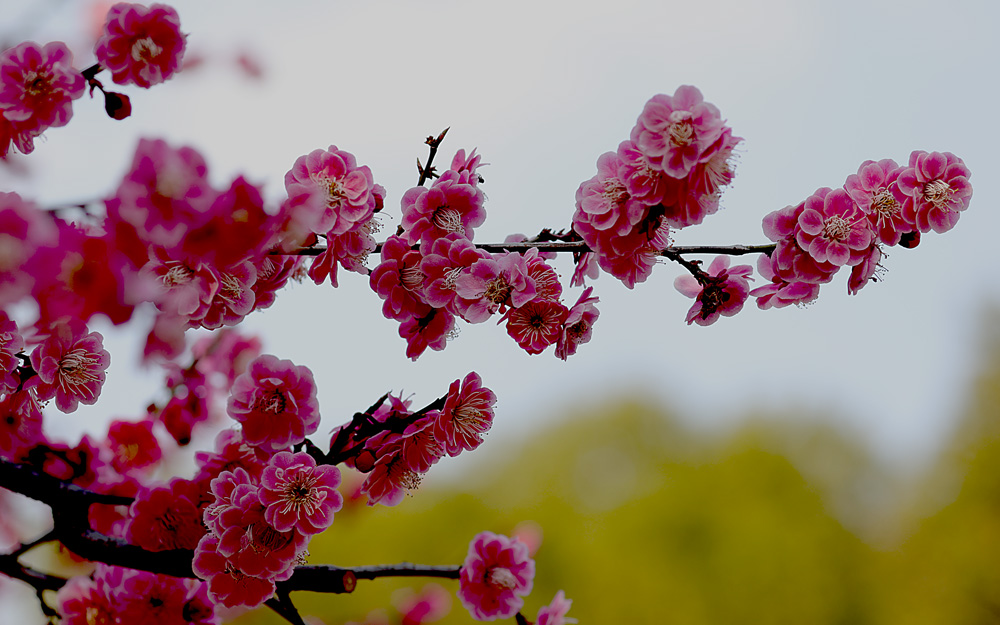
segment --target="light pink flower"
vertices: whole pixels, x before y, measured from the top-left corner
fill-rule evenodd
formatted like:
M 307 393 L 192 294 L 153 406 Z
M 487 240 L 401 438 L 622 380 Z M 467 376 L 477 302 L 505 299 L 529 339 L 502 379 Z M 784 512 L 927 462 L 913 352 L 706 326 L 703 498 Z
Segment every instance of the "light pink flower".
M 30 360 L 38 375 L 28 382 L 28 386 L 35 389 L 38 399 L 42 401 L 55 397 L 57 407 L 64 412 L 74 412 L 80 402 L 90 405 L 96 403 L 106 376 L 105 372 L 110 363 L 110 355 L 103 347 L 103 336 L 96 332 L 86 333 L 87 327 L 78 321 L 57 326 L 50 335 L 31 353 Z
M 341 480 L 339 470 L 334 466 L 325 465 L 317 467 L 315 459 L 305 452 L 295 453 L 281 452 L 273 455 L 263 473 L 259 493 L 260 502 L 265 506 L 264 518 L 278 531 L 287 531 L 293 528 L 304 534 L 317 534 L 332 525 L 334 514 L 343 506 L 343 498 L 336 489 Z
M 154 4 L 148 7 L 129 3 L 117 3 L 108 12 L 102 33 L 95 46 L 95 54 L 100 64 L 111 72 L 115 84 L 135 84 L 140 87 L 147 88 L 165 81 L 181 68 L 186 39 L 186 35 L 180 32 L 180 21 L 177 12 L 171 7 L 161 4 Z
M 597 164 L 598 173 L 595 177 L 581 184 L 576 193 L 576 210 L 573 217 L 573 226 L 575 231 L 588 240 L 588 234 L 593 231 L 606 232 L 615 235 L 626 235 L 647 216 L 649 204 L 659 204 L 661 197 L 639 199 L 631 194 L 623 179 L 623 173 L 629 172 L 615 152 L 607 152 L 599 157 Z
M 392 602 L 402 617 L 400 625 L 423 625 L 435 622 L 447 615 L 451 607 L 451 594 L 443 587 L 434 583 L 428 583 L 417 594 L 409 587 L 393 593 Z
M 386 191 L 375 184 L 370 167 L 358 165 L 354 155 L 331 145 L 327 150 L 318 149 L 298 158 L 283 179 L 290 198 L 301 195 L 318 195 L 323 201 L 319 204 L 320 212 L 311 216 L 308 227 L 317 234 L 341 235 L 355 229 L 371 219 L 377 209 L 381 207 L 381 200 Z M 311 204 L 300 204 L 307 209 Z
M 477 261 L 470 267 L 469 271 L 458 276 L 455 286 L 457 294 L 464 300 L 472 300 L 471 304 L 462 311 L 463 318 L 472 323 L 482 322 L 497 311 L 504 312 L 508 306 L 518 307 L 523 305 L 534 298 L 536 294 L 534 281 L 530 276 L 527 261 L 520 253 L 511 252 L 489 258 L 485 258 Z
M 474 185 L 463 183 L 453 177 L 442 176 L 430 188 L 416 187 L 409 189 L 402 197 L 402 226 L 405 231 L 404 236 L 409 244 L 423 243 L 430 244 L 436 239 L 451 233 L 458 233 L 471 240 L 474 234 L 474 228 L 485 222 L 486 214 L 483 206 L 485 198 L 484 193 Z
M 434 435 L 450 456 L 456 456 L 463 450 L 471 451 L 481 445 L 483 436 L 491 428 L 496 400 L 496 395 L 489 389 L 483 386 L 481 378 L 477 373 L 471 372 L 462 380 L 455 380 L 451 385 L 443 408 L 434 425 Z
M 51 216 L 38 209 L 35 205 L 24 200 L 17 193 L 0 193 L 0 307 L 5 307 L 19 300 L 33 290 L 38 280 L 51 280 L 53 276 L 39 276 L 36 280 L 37 264 L 33 260 L 40 251 L 57 243 L 59 236 L 59 230 Z
M 659 94 L 648 100 L 631 133 L 631 140 L 647 158 L 652 166 L 675 178 L 684 178 L 719 138 L 725 125 L 716 106 L 703 101 L 702 93 L 694 86 L 684 85 L 677 88 L 673 96 Z
M 576 304 L 570 309 L 562 328 L 555 352 L 556 356 L 564 360 L 576 353 L 579 345 L 586 343 L 591 339 L 593 326 L 599 316 L 599 312 L 595 306 L 599 298 L 592 295 L 594 287 L 587 287 L 580 296 Z
M 0 54 L 0 114 L 11 122 L 15 131 L 14 142 L 22 152 L 27 153 L 33 151 L 33 139 L 49 127 L 58 127 L 66 125 L 72 117 L 72 101 L 82 96 L 85 90 L 85 80 L 81 73 L 72 67 L 72 54 L 63 42 L 54 42 L 41 46 L 33 42 L 25 42 Z
M 252 362 L 245 373 L 235 380 L 227 408 L 229 415 L 243 425 L 243 435 L 248 444 L 270 453 L 275 453 L 302 442 L 306 435 L 315 432 L 320 420 L 315 383 L 311 372 L 307 367 L 294 365 L 290 360 L 280 360 L 271 355 L 262 355 Z
M 751 265 L 740 265 L 730 268 L 730 258 L 726 256 L 717 256 L 700 279 L 687 274 L 679 276 L 674 283 L 675 288 L 687 297 L 696 298 L 696 302 L 689 311 L 686 318 L 687 324 L 696 323 L 703 326 L 712 325 L 721 315 L 733 316 L 741 310 L 749 295 L 749 282 L 752 271 Z
M 566 625 L 578 622 L 573 618 L 567 618 L 566 615 L 572 605 L 572 601 L 565 598 L 564 592 L 560 589 L 557 593 L 550 604 L 541 608 L 538 613 L 535 623 L 535 625 Z
M 970 204 L 972 193 L 972 187 L 968 180 L 971 173 L 960 158 L 949 152 L 933 152 L 915 151 L 910 155 L 909 166 L 900 173 L 896 182 L 904 201 L 902 211 L 904 219 L 914 229 L 923 233 L 932 230 L 938 233 L 946 232 L 955 226 L 961 214 Z
M 861 262 L 868 255 L 875 234 L 866 216 L 844 189 L 820 188 L 805 201 L 804 208 L 798 217 L 795 238 L 797 244 L 819 263 L 827 262 L 836 266 L 848 265 L 853 266 Z
M 868 160 L 861 164 L 857 173 L 848 176 L 844 188 L 863 211 L 867 214 L 880 241 L 888 245 L 895 245 L 900 241 L 902 234 L 911 230 L 902 215 L 903 197 L 895 183 L 902 170 L 891 158 L 878 161 Z
M 523 607 L 523 597 L 531 592 L 536 565 L 528 554 L 528 547 L 519 541 L 487 531 L 477 535 L 470 544 L 468 554 L 460 570 L 458 597 L 476 620 L 491 620 L 511 617 Z
M 749 295 L 757 298 L 757 304 L 760 309 L 781 308 L 792 304 L 803 305 L 814 301 L 818 296 L 820 284 L 815 282 L 791 281 L 785 280 L 776 273 L 772 259 L 763 253 L 758 259 L 757 268 L 759 274 L 766 280 L 770 279 L 771 283 L 752 290 Z
M 468 239 L 457 233 L 451 233 L 434 241 L 421 260 L 420 271 L 424 274 L 423 289 L 425 301 L 430 305 L 437 308 L 445 308 L 456 315 L 473 303 L 469 301 L 461 302 L 456 290 L 457 278 L 479 260 L 491 258 L 489 253 L 479 249 Z
M 798 221 L 805 208 L 805 201 L 795 206 L 789 206 L 764 216 L 762 223 L 764 234 L 778 245 L 768 260 L 769 271 L 783 282 L 790 283 L 794 282 L 823 283 L 829 282 L 840 267 L 829 262 L 819 262 L 797 243 Z

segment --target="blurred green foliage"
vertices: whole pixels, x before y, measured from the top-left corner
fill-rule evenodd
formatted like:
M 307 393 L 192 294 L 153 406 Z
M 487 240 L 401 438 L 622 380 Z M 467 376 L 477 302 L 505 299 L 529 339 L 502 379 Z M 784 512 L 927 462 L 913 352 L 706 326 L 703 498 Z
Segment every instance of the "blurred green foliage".
M 576 411 L 557 427 L 515 448 L 495 449 L 459 482 L 426 486 L 395 508 L 357 506 L 341 513 L 331 530 L 311 542 L 311 561 L 349 566 L 409 561 L 433 564 L 461 563 L 469 540 L 482 529 L 510 534 L 520 521 L 536 521 L 544 530 L 544 540 L 536 558 L 538 575 L 524 612 L 530 619 L 561 587 L 574 602 L 570 614 L 584 624 L 637 623 L 732 624 L 975 624 L 1000 622 L 1000 350 L 995 335 L 951 446 L 926 476 L 894 476 L 845 435 L 812 419 L 769 416 L 750 419 L 734 433 L 697 434 L 679 427 L 671 415 L 640 401 L 622 401 Z M 361 582 L 353 595 L 293 594 L 303 614 L 314 615 L 329 625 L 362 620 L 371 609 L 381 606 L 394 618 L 389 601 L 393 588 L 423 585 L 423 580 Z M 266 610 L 259 610 L 238 621 L 242 624 L 283 622 Z M 472 623 L 472 619 L 456 600 L 446 623 Z M 440 582 L 453 591 L 456 582 Z

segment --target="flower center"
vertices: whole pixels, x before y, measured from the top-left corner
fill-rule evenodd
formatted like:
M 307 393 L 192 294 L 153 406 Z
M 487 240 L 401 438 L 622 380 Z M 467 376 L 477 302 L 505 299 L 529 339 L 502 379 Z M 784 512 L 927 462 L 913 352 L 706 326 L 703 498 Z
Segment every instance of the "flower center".
M 445 271 L 443 280 L 445 289 L 450 290 L 454 290 L 458 278 L 462 272 L 462 267 L 457 267 Z
M 824 222 L 822 233 L 824 237 L 836 241 L 842 241 L 848 238 L 851 231 L 851 227 L 849 222 L 840 216 L 830 216 Z
M 487 574 L 487 583 L 494 587 L 506 589 L 513 589 L 517 587 L 518 583 L 517 579 L 509 569 L 501 567 L 492 567 Z
M 287 400 L 283 393 L 276 388 L 266 392 L 254 402 L 253 408 L 260 411 L 278 414 L 285 412 Z
M 315 509 L 324 497 L 314 486 L 318 478 L 310 475 L 300 474 L 285 483 L 282 492 L 282 497 L 285 503 L 281 513 L 285 514 L 293 510 L 295 511 L 304 510 L 306 515 L 312 515 Z
M 685 147 L 694 142 L 696 138 L 691 113 L 688 111 L 673 111 L 668 118 L 669 122 L 668 134 L 670 143 L 676 147 Z
M 420 270 L 418 266 L 409 266 L 403 268 L 400 272 L 401 283 L 408 291 L 419 291 L 423 283 L 424 275 Z
M 603 182 L 604 189 L 602 195 L 610 205 L 619 206 L 623 206 L 629 198 L 628 191 L 621 181 L 617 179 L 608 179 Z
M 924 186 L 923 195 L 925 200 L 937 208 L 945 208 L 950 201 L 952 195 L 952 191 L 949 185 L 945 181 L 938 179 L 929 182 Z
M 513 289 L 502 274 L 496 277 L 496 278 L 489 282 L 484 293 L 484 298 L 496 304 L 501 304 L 506 301 Z
M 451 209 L 448 205 L 444 205 L 435 209 L 433 215 L 432 222 L 435 226 L 444 231 L 449 233 L 453 232 L 464 233 L 464 229 L 461 218 L 461 213 L 455 209 Z
M 147 36 L 136 40 L 133 44 L 131 51 L 131 55 L 134 61 L 139 62 L 150 62 L 162 53 L 163 48 L 155 43 L 152 38 Z
M 116 453 L 116 456 L 120 464 L 126 465 L 136 458 L 139 451 L 139 447 L 138 443 L 130 443 L 128 444 L 123 444 L 118 446 Z
M 38 70 L 30 70 L 24 73 L 23 80 L 25 95 L 29 98 L 36 99 L 48 95 L 52 90 L 53 75 L 50 72 L 44 69 Z
M 888 188 L 882 188 L 873 198 L 871 208 L 882 218 L 889 218 L 895 215 L 899 210 L 899 205 L 895 198 Z
M 243 284 L 237 277 L 232 274 L 226 273 L 220 273 L 220 295 L 231 302 L 241 297 L 245 289 Z
M 64 389 L 68 386 L 79 386 L 98 381 L 99 377 L 96 371 L 98 364 L 98 359 L 85 349 L 77 348 L 66 353 L 59 362 L 58 369 L 60 386 Z
M 195 272 L 189 267 L 180 263 L 169 268 L 162 277 L 161 280 L 166 287 L 172 287 L 186 284 L 192 281 Z

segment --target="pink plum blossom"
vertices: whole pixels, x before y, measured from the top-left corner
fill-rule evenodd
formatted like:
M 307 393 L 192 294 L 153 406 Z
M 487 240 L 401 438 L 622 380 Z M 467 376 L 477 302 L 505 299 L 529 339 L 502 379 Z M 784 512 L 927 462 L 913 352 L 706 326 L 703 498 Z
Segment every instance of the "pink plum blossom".
M 628 172 L 618 155 L 613 152 L 607 152 L 599 157 L 597 164 L 598 172 L 595 177 L 581 184 L 576 193 L 576 211 L 573 218 L 574 229 L 582 235 L 588 230 L 606 231 L 612 234 L 623 235 L 627 234 L 646 217 L 649 205 L 659 203 L 662 197 L 654 197 L 646 201 L 633 196 L 627 187 L 622 177 L 623 171 Z
M 752 271 L 751 265 L 739 265 L 731 268 L 729 256 L 718 256 L 713 261 L 706 272 L 698 276 L 684 275 L 678 277 L 674 284 L 675 288 L 685 296 L 696 298 L 696 302 L 689 311 L 686 318 L 687 324 L 696 323 L 705 327 L 713 323 L 721 316 L 733 316 L 741 310 L 749 295 L 749 282 Z
M 508 334 L 526 351 L 530 354 L 538 354 L 557 341 L 562 333 L 563 325 L 569 311 L 562 303 L 554 300 L 537 298 L 520 307 L 509 309 L 504 317 Z
M 479 260 L 491 258 L 489 253 L 479 249 L 469 240 L 458 233 L 451 233 L 434 241 L 421 260 L 420 271 L 424 275 L 423 284 L 424 300 L 430 305 L 437 308 L 445 308 L 454 314 L 458 314 L 474 302 L 468 301 L 461 301 L 456 289 L 457 278 Z
M 207 581 L 209 594 L 214 600 L 228 607 L 235 607 L 239 606 L 254 607 L 261 605 L 274 594 L 276 587 L 274 580 L 260 578 L 244 574 L 227 558 L 218 552 L 219 538 L 209 534 L 202 538 L 196 550 L 192 564 L 193 571 L 200 578 Z
M 312 231 L 319 234 L 340 235 L 352 230 L 370 220 L 381 203 L 385 190 L 375 183 L 370 168 L 366 166 L 359 166 L 354 155 L 332 145 L 326 150 L 318 149 L 298 158 L 285 176 L 284 181 L 289 197 L 305 194 L 316 195 L 322 199 L 319 206 L 320 211 L 313 216 L 308 224 Z
M 631 133 L 631 140 L 647 158 L 652 166 L 674 178 L 684 178 L 718 139 L 724 127 L 719 111 L 715 106 L 704 101 L 701 92 L 693 86 L 683 84 L 670 96 L 661 94 L 654 96 L 647 102 Z
M 434 583 L 428 583 L 418 593 L 408 588 L 393 593 L 392 602 L 401 616 L 401 625 L 423 625 L 435 622 L 447 615 L 451 608 L 451 595 L 444 587 Z
M 315 534 L 323 531 L 333 523 L 333 514 L 343 506 L 343 498 L 336 489 L 341 480 L 339 470 L 334 466 L 325 465 L 317 467 L 315 460 L 305 452 L 295 453 L 281 452 L 272 456 L 262 475 L 259 496 L 260 501 L 265 507 L 264 517 L 277 531 L 287 531 L 294 528 L 303 534 Z
M 593 287 L 589 287 L 583 291 L 576 303 L 569 311 L 562 328 L 557 344 L 555 355 L 561 359 L 566 360 L 568 356 L 576 353 L 579 345 L 586 343 L 591 339 L 593 326 L 599 316 L 599 312 L 595 306 L 599 298 L 593 295 Z
M 564 591 L 558 591 L 550 604 L 540 608 L 534 625 L 566 625 L 578 622 L 573 618 L 567 618 L 566 615 L 572 605 L 572 601 L 565 598 Z
M 428 347 L 436 351 L 441 351 L 446 347 L 447 341 L 454 333 L 455 325 L 455 316 L 446 310 L 427 306 L 424 313 L 419 313 L 403 321 L 400 326 L 399 331 L 400 337 L 407 341 L 406 356 L 415 361 Z
M 10 393 L 16 390 L 19 385 L 20 381 L 17 371 L 21 364 L 21 359 L 16 355 L 24 349 L 24 341 L 18 330 L 16 322 L 10 319 L 5 311 L 0 310 L 0 395 Z
M 425 314 L 428 306 L 423 297 L 423 290 L 425 275 L 422 270 L 422 254 L 417 250 L 411 250 L 403 238 L 393 235 L 387 239 L 383 245 L 381 253 L 382 262 L 371 272 L 370 285 L 384 302 L 382 309 L 385 318 L 404 321 L 413 317 Z
M 487 215 L 483 206 L 485 199 L 483 192 L 473 185 L 461 182 L 454 177 L 442 176 L 430 188 L 416 187 L 409 189 L 402 197 L 402 226 L 405 232 L 404 236 L 409 244 L 423 243 L 430 244 L 436 239 L 451 233 L 458 233 L 469 239 L 473 238 L 475 228 L 483 224 Z
M 483 386 L 481 378 L 477 373 L 471 372 L 462 380 L 455 380 L 451 385 L 443 408 L 434 425 L 435 438 L 441 443 L 450 456 L 456 456 L 464 450 L 471 451 L 483 443 L 482 437 L 491 427 L 494 416 L 494 406 L 496 402 L 496 395 L 489 389 Z
M 150 468 L 162 459 L 162 451 L 152 431 L 153 422 L 149 420 L 138 422 L 132 422 L 116 420 L 111 423 L 108 430 L 107 443 L 113 454 L 111 463 L 116 472 L 123 474 Z
M 489 258 L 480 259 L 473 264 L 467 273 L 463 273 L 456 279 L 456 291 L 462 299 L 474 301 L 462 313 L 463 318 L 472 323 L 481 322 L 497 311 L 504 312 L 508 306 L 518 307 L 523 305 L 534 298 L 536 294 L 535 282 L 530 276 L 527 261 L 520 253 L 511 252 Z
M 814 301 L 818 296 L 820 284 L 815 282 L 789 281 L 779 276 L 774 268 L 774 260 L 763 253 L 758 259 L 757 268 L 759 274 L 766 280 L 770 279 L 771 283 L 752 290 L 749 295 L 757 298 L 757 304 L 760 309 L 781 308 L 792 304 L 803 305 Z
M 103 336 L 96 332 L 87 333 L 85 325 L 78 321 L 57 326 L 53 331 L 32 353 L 30 359 L 37 375 L 27 384 L 36 391 L 37 398 L 43 401 L 55 397 L 57 407 L 64 412 L 73 412 L 81 402 L 90 405 L 96 403 L 105 380 L 105 372 L 110 363 L 110 355 L 103 347 Z
M 904 233 L 911 230 L 902 215 L 903 197 L 895 183 L 902 169 L 892 159 L 884 159 L 879 161 L 867 160 L 860 166 L 857 173 L 848 176 L 844 188 L 858 205 L 867 215 L 880 241 L 888 245 L 896 245 Z
M 0 54 L 0 114 L 11 123 L 14 143 L 24 154 L 33 151 L 33 139 L 50 127 L 66 126 L 72 116 L 72 101 L 84 95 L 86 81 L 81 73 L 72 67 L 72 54 L 64 43 L 58 42 L 49 43 L 43 46 L 33 42 L 24 42 Z
M 236 379 L 233 385 L 227 408 L 229 415 L 243 425 L 243 435 L 247 443 L 264 451 L 273 453 L 284 450 L 303 441 L 306 435 L 315 432 L 320 420 L 315 383 L 311 372 L 307 367 L 294 365 L 290 360 L 280 360 L 274 356 L 265 354 L 257 358 L 248 366 L 247 371 Z
M 962 212 L 968 207 L 972 194 L 972 187 L 968 180 L 971 174 L 961 159 L 949 152 L 933 152 L 915 151 L 910 155 L 909 164 L 899 175 L 896 182 L 903 199 L 902 216 L 913 229 L 923 233 L 933 230 L 938 233 L 946 232 L 955 226 Z
M 121 85 L 132 84 L 145 88 L 164 82 L 180 69 L 187 36 L 180 32 L 180 21 L 177 12 L 171 7 L 161 4 L 154 4 L 148 7 L 139 4 L 119 3 L 112 6 L 108 12 L 102 33 L 95 46 L 95 54 L 100 64 L 111 72 L 114 82 Z
M 196 493 L 197 484 L 176 477 L 167 487 L 142 488 L 129 508 L 129 519 L 125 535 L 128 541 L 150 551 L 159 551 L 177 549 L 186 549 L 193 550 L 206 532 L 206 528 L 202 521 L 202 512 L 199 506 L 200 499 Z
M 511 617 L 523 607 L 523 597 L 531 592 L 536 565 L 528 554 L 528 547 L 516 539 L 486 531 L 477 535 L 470 544 L 468 554 L 460 570 L 458 598 L 476 620 L 492 620 Z
M 804 209 L 798 216 L 795 233 L 795 242 L 819 263 L 829 263 L 836 266 L 848 265 L 853 266 L 861 262 L 869 252 L 875 234 L 866 216 L 847 192 L 841 189 L 820 188 L 805 201 Z

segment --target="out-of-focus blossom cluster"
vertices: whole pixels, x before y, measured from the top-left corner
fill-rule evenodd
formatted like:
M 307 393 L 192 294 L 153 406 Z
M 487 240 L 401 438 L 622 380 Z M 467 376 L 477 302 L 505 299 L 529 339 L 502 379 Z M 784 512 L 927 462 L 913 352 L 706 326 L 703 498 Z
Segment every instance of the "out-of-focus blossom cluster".
M 93 75 L 87 75 L 73 67 L 73 54 L 63 42 L 53 42 L 43 45 L 28 41 L 0 53 L 0 158 L 6 157 L 12 145 L 25 154 L 34 151 L 34 140 L 48 128 L 65 126 L 73 116 L 72 101 L 81 97 L 88 87 L 104 89 Z M 119 3 L 111 7 L 94 51 L 99 63 L 96 69 L 109 69 L 116 84 L 135 84 L 144 88 L 163 82 L 180 69 L 187 37 L 180 30 L 179 17 L 173 8 L 158 3 L 148 7 L 139 4 Z M 122 94 L 106 92 L 105 110 L 115 119 L 123 119 L 131 113 L 129 99 Z
M 538 250 L 492 254 L 473 244 L 474 230 L 485 222 L 484 193 L 479 189 L 481 156 L 459 149 L 450 166 L 427 189 L 418 185 L 403 195 L 401 232 L 383 243 L 380 263 L 371 273 L 371 286 L 384 301 L 383 315 L 400 323 L 399 333 L 407 342 L 407 356 L 415 360 L 428 348 L 441 351 L 456 330 L 457 319 L 479 324 L 497 314 L 511 336 L 528 354 L 537 354 L 556 344 L 556 356 L 565 359 L 590 338 L 592 326 L 598 315 L 592 290 L 585 292 L 571 309 L 564 303 L 558 275 Z M 513 236 L 507 242 L 523 242 L 523 237 Z

